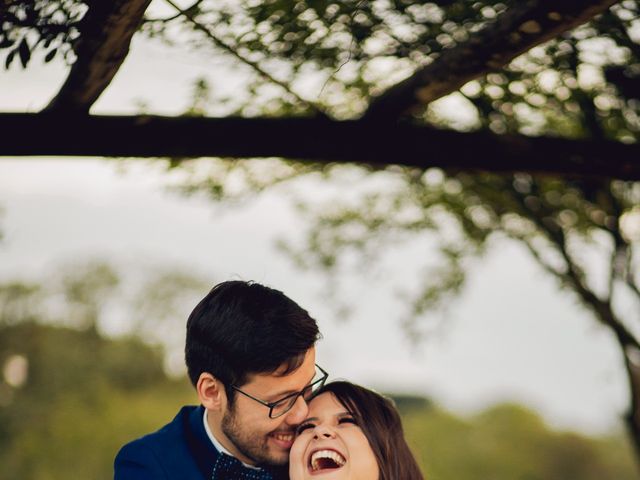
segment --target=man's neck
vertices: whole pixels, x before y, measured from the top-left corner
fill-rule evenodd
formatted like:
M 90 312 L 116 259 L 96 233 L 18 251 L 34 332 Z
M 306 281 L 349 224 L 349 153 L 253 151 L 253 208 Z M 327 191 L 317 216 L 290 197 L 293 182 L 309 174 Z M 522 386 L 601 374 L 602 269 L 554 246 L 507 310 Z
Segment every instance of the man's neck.
M 234 457 L 241 461 L 247 468 L 259 468 L 249 463 L 247 459 L 241 454 L 237 450 L 233 444 L 224 433 L 221 428 L 220 423 L 215 421 L 212 415 L 211 416 L 205 407 L 203 421 L 205 430 L 208 436 L 217 450 L 221 452 Z

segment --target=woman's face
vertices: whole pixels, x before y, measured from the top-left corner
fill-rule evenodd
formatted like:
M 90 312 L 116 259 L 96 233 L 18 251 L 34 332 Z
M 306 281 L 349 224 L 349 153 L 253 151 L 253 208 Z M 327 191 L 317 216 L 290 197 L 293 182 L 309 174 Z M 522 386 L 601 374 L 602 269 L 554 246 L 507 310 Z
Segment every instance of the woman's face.
M 366 437 L 351 415 L 336 399 L 330 392 L 319 395 L 310 402 L 308 417 L 298 428 L 298 433 L 290 452 L 290 480 L 310 479 L 315 480 L 379 480 L 379 470 L 374 454 Z

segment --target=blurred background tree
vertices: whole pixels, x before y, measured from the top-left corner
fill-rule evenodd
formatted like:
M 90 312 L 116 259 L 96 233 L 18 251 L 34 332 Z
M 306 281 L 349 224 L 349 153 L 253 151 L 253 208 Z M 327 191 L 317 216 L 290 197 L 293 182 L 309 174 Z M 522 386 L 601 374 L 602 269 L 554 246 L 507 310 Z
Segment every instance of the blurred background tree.
M 442 78 L 456 83 L 460 66 L 452 52 L 502 23 L 516 10 L 516 2 L 437 2 L 418 5 L 414 2 L 319 2 L 277 1 L 215 8 L 203 2 L 180 19 L 195 29 L 194 41 L 203 41 L 201 23 L 239 52 L 246 52 L 288 77 L 290 89 L 315 79 L 320 109 L 335 118 L 391 119 L 470 132 L 489 132 L 510 138 L 541 136 L 549 140 L 532 153 L 541 162 L 555 151 L 554 137 L 598 142 L 637 143 L 640 126 L 640 5 L 634 1 L 620 2 L 588 23 L 533 48 L 508 63 L 467 83 L 457 92 L 439 101 L 428 90 L 438 86 L 438 65 L 444 63 Z M 419 319 L 447 305 L 462 290 L 470 261 L 484 253 L 498 238 L 514 240 L 524 246 L 543 269 L 584 306 L 586 315 L 610 330 L 618 344 L 627 372 L 630 401 L 626 421 L 634 443 L 640 450 L 640 342 L 637 334 L 640 279 L 638 245 L 640 238 L 640 184 L 606 175 L 566 175 L 562 177 L 524 171 L 508 174 L 475 173 L 453 168 L 444 170 L 394 166 L 347 168 L 343 165 L 313 166 L 303 164 L 249 160 L 240 164 L 214 163 L 183 186 L 186 192 L 209 192 L 214 199 L 240 198 L 286 180 L 319 171 L 342 188 L 326 202 L 301 199 L 301 213 L 309 220 L 304 242 L 282 244 L 302 268 L 325 271 L 332 290 L 339 291 L 338 280 L 347 270 L 360 275 L 383 257 L 382 252 L 420 238 L 438 241 L 441 256 L 435 265 L 431 258 L 415 259 L 425 265 L 417 292 L 401 284 L 410 300 L 405 323 L 413 339 L 421 337 Z M 294 107 L 312 115 L 314 111 L 276 89 L 264 94 L 274 82 L 257 74 L 251 96 L 235 112 L 244 115 L 289 115 Z M 425 94 L 399 109 L 406 83 L 424 81 L 419 91 Z M 494 162 L 484 150 L 477 150 L 477 163 L 481 170 Z M 522 35 L 542 27 L 531 22 L 511 35 Z M 158 35 L 168 35 L 164 22 L 149 22 Z M 474 55 L 482 56 L 491 45 L 475 45 Z M 518 157 L 514 155 L 505 169 L 517 169 Z M 228 182 L 231 171 L 243 181 Z M 580 155 L 569 160 L 580 165 Z M 447 150 L 433 153 L 446 158 Z
M 112 462 L 116 452 L 126 441 L 158 427 L 158 419 L 169 419 L 177 406 L 195 401 L 186 376 L 167 376 L 164 357 L 168 349 L 161 346 L 158 337 L 149 335 L 151 321 L 136 322 L 137 315 L 149 313 L 136 310 L 138 296 L 150 301 L 148 293 L 164 280 L 185 276 L 175 272 L 143 282 L 134 298 L 129 298 L 120 287 L 123 279 L 111 266 L 95 262 L 90 264 L 67 266 L 43 284 L 6 283 L 0 286 L 0 365 L 3 375 L 0 382 L 0 461 L 3 466 L 0 478 L 46 479 L 81 476 L 85 478 L 112 478 Z M 126 331 L 114 337 L 105 333 L 106 317 L 113 315 L 114 306 L 130 321 Z M 157 314 L 153 318 L 155 326 L 162 330 L 164 322 L 173 324 L 173 337 L 179 337 L 184 325 L 180 318 Z M 165 299 L 189 294 L 185 285 L 175 281 L 173 292 L 164 297 L 155 297 L 154 303 L 166 305 Z M 196 278 L 189 278 L 191 285 L 199 284 L 199 294 L 203 288 Z
M 346 177 L 350 196 L 342 192 L 325 203 L 302 201 L 303 212 L 311 219 L 303 242 L 283 245 L 302 267 L 326 270 L 330 282 L 351 265 L 358 275 L 387 249 L 415 238 L 437 238 L 441 254 L 437 265 L 425 258 L 420 290 L 411 292 L 405 324 L 415 338 L 421 327 L 418 319 L 447 305 L 463 288 L 470 260 L 486 252 L 499 238 L 517 241 L 564 288 L 617 340 L 627 373 L 630 398 L 627 421 L 636 450 L 640 448 L 640 342 L 637 335 L 640 288 L 638 245 L 640 241 L 640 186 L 628 172 L 637 167 L 637 157 L 619 167 L 619 152 L 635 151 L 624 147 L 637 144 L 640 121 L 640 6 L 636 0 L 575 2 L 449 1 L 418 3 L 411 1 L 306 1 L 226 2 L 198 1 L 187 8 L 174 6 L 170 16 L 142 18 L 149 1 L 97 3 L 76 1 L 44 2 L 21 0 L 2 3 L 0 47 L 4 47 L 6 68 L 18 61 L 26 68 L 33 50 L 42 49 L 46 62 L 61 54 L 72 65 L 68 80 L 48 107 L 49 112 L 87 113 L 127 55 L 128 42 L 140 24 L 142 32 L 172 42 L 183 42 L 230 58 L 247 68 L 246 92 L 234 99 L 216 97 L 204 82 L 196 86 L 192 113 L 318 119 L 318 145 L 336 142 L 319 128 L 336 120 L 360 119 L 363 125 L 378 125 L 369 143 L 374 145 L 381 132 L 403 160 L 391 156 L 373 166 L 346 167 L 311 157 L 324 165 L 276 160 L 173 159 L 168 165 L 192 174 L 182 187 L 187 192 L 207 192 L 214 199 L 235 200 L 300 176 L 321 174 L 337 184 Z M 103 269 L 89 285 L 67 283 L 64 300 L 71 308 L 64 324 L 88 335 L 99 335 L 97 316 L 103 307 L 97 300 L 114 288 L 115 278 Z M 407 161 L 414 149 L 400 143 L 393 132 L 401 126 L 451 128 L 449 148 L 434 152 L 435 161 Z M 11 296 L 27 295 L 20 304 L 3 306 L 3 310 L 19 312 L 32 307 L 25 299 L 40 296 L 38 287 L 13 285 Z M 576 456 L 596 459 L 593 445 L 562 435 L 555 445 L 562 450 L 573 444 Z M 455 144 L 485 145 L 462 162 Z M 558 468 L 564 476 L 583 475 L 558 459 L 543 468 Z M 360 162 L 368 160 L 349 145 L 340 146 Z M 295 144 L 298 136 L 283 134 L 280 144 Z M 553 164 L 560 157 L 567 170 L 562 177 Z M 18 371 L 24 363 L 19 356 L 11 364 Z M 597 472 L 610 463 L 604 460 L 591 468 Z M 539 478 L 562 478 L 545 470 Z M 124 34 L 106 25 L 126 25 Z M 6 328 L 18 328 L 19 322 L 9 319 Z M 118 59 L 104 62 L 105 50 Z M 423 128 L 424 135 L 442 131 Z M 590 149 L 601 154 L 587 158 Z M 513 423 L 523 419 L 512 414 Z M 523 158 L 532 160 L 523 168 Z
M 94 263 L 67 269 L 46 284 L 5 283 L 0 287 L 0 461 L 3 466 L 0 479 L 60 479 L 78 476 L 97 479 L 112 479 L 112 462 L 116 452 L 126 441 L 153 430 L 173 416 L 177 405 L 193 403 L 196 399 L 186 376 L 168 376 L 163 361 L 163 351 L 155 341 L 150 344 L 131 332 L 109 335 L 100 326 L 117 304 L 122 315 L 136 317 L 137 294 L 131 299 L 124 294 L 121 275 L 108 265 Z M 471 418 L 458 418 L 424 398 L 398 395 L 395 400 L 403 414 L 407 436 L 428 478 L 466 480 L 489 477 L 499 480 L 526 478 L 543 480 L 614 478 L 621 480 L 635 478 L 633 454 L 621 434 L 598 438 L 550 430 L 537 415 L 519 406 L 509 405 L 496 406 Z M 150 285 L 157 294 L 157 279 L 152 276 L 137 291 L 148 292 Z M 85 284 L 83 300 L 74 294 L 72 285 Z M 74 322 L 67 322 L 71 311 Z

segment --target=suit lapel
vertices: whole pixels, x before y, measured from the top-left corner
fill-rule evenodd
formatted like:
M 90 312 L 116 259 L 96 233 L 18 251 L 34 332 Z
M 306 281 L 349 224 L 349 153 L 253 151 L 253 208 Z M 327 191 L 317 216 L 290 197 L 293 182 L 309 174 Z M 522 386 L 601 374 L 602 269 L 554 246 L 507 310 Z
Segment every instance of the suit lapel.
M 183 410 L 181 413 L 183 429 L 188 448 L 192 455 L 204 479 L 210 479 L 211 477 L 214 465 L 220 453 L 215 448 L 209 439 L 204 429 L 203 423 L 204 407 L 201 406 L 190 411 Z

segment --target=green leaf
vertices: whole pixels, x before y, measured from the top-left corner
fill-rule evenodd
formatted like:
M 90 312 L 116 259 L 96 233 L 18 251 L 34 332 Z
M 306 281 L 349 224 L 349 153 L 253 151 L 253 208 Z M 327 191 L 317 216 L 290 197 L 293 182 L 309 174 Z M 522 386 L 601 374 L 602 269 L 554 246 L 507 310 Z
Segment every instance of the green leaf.
M 25 38 L 23 38 L 19 45 L 18 50 L 19 55 L 23 68 L 26 68 L 31 56 L 30 48 Z
M 56 55 L 57 51 L 57 48 L 55 48 L 50 51 L 47 54 L 44 59 L 45 63 L 49 63 Z
M 7 70 L 10 66 L 15 56 L 16 50 L 13 50 L 9 52 L 5 60 L 5 67 Z

